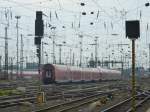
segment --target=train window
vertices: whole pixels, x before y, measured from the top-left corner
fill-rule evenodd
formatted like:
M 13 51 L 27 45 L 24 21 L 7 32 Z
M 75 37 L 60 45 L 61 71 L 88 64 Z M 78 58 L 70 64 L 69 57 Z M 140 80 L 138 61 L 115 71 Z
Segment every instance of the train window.
M 50 77 L 49 78 L 51 77 L 51 72 L 52 71 L 48 70 L 46 72 L 46 77 Z

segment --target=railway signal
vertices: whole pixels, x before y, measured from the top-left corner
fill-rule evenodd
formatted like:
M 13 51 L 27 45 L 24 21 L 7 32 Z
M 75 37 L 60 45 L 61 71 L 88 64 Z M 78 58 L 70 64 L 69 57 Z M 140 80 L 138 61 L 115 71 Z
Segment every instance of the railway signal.
M 37 47 L 37 51 L 36 49 L 38 60 L 38 65 L 39 79 L 39 95 L 38 93 L 37 97 L 39 104 L 43 103 L 44 101 L 43 100 L 44 94 L 42 94 L 41 89 L 41 80 L 40 76 L 41 72 L 40 74 L 41 64 L 41 40 L 43 36 L 44 32 L 44 27 L 42 17 L 42 13 L 43 15 L 42 11 L 36 11 L 36 15 L 35 26 L 35 42 L 34 42 Z
M 136 107 L 134 106 L 136 106 L 135 103 L 135 93 L 136 95 L 135 91 L 136 87 L 135 89 L 135 40 L 139 38 L 140 36 L 140 22 L 137 20 L 134 20 L 130 21 L 126 21 L 125 25 L 126 23 L 126 37 L 127 37 L 132 40 L 132 112 L 135 112 Z
M 37 56 L 39 60 L 39 73 L 40 75 L 40 71 L 41 57 L 41 40 L 43 36 L 44 32 L 44 27 L 42 17 L 42 13 L 43 15 L 42 11 L 36 11 L 36 15 L 35 26 L 35 42 L 34 42 L 37 47 Z
M 36 11 L 36 15 L 35 26 L 35 36 L 39 36 L 37 37 L 42 38 L 44 33 L 44 27 L 42 17 L 42 11 Z

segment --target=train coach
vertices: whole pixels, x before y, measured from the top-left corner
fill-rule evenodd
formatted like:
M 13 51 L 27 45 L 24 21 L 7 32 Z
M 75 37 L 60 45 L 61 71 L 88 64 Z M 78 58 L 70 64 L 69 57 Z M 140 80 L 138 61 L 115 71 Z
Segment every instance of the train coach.
M 47 64 L 45 64 L 44 66 L 43 64 L 42 73 L 42 80 L 44 84 L 58 83 L 71 82 L 82 82 L 93 81 L 110 80 L 120 80 L 121 78 L 121 72 L 116 70 L 105 69 L 101 68 L 83 68 L 70 66 L 64 65 Z

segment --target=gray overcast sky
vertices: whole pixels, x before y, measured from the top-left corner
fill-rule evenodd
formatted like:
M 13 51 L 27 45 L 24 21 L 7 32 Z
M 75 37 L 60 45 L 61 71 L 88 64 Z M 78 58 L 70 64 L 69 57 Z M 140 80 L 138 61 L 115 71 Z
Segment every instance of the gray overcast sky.
M 97 36 L 99 37 L 99 49 L 98 56 L 100 59 L 109 55 L 111 55 L 112 60 L 114 58 L 118 59 L 121 55 L 120 50 L 122 50 L 115 45 L 122 43 L 127 43 L 131 44 L 129 40 L 125 38 L 125 34 L 124 27 L 125 20 L 132 19 L 139 19 L 141 24 L 141 38 L 137 42 L 137 60 L 143 60 L 142 62 L 140 61 L 139 64 L 146 63 L 148 59 L 148 44 L 150 43 L 149 36 L 149 29 L 150 7 L 145 7 L 145 3 L 150 1 L 146 0 L 0 0 L 0 36 L 4 37 L 4 28 L 9 19 L 8 37 L 13 39 L 9 41 L 9 56 L 15 56 L 16 52 L 16 22 L 15 15 L 19 15 L 22 17 L 19 21 L 20 28 L 19 32 L 24 35 L 24 44 L 25 56 L 33 55 L 33 52 L 35 52 L 34 37 L 28 37 L 27 34 L 34 34 L 34 28 L 35 14 L 36 10 L 42 10 L 46 16 L 44 16 L 45 34 L 50 35 L 53 33 L 46 25 L 50 24 L 56 27 L 56 43 L 62 43 L 64 40 L 69 45 L 73 46 L 71 51 L 75 53 L 76 60 L 79 60 L 79 43 L 80 39 L 78 38 L 78 34 L 83 34 L 83 57 L 90 57 L 91 52 L 95 53 L 94 52 L 94 46 L 88 45 L 94 43 L 94 37 Z M 51 61 L 52 45 L 52 41 L 46 37 L 42 40 L 50 45 L 48 46 L 44 46 L 45 50 L 49 55 L 49 61 Z M 63 47 L 63 56 L 64 62 L 70 55 L 70 47 Z M 0 38 L 0 46 L 4 46 L 4 40 Z M 125 52 L 128 53 L 128 46 L 123 46 Z M 4 55 L 4 48 L 0 47 L 1 51 L 3 51 L 0 55 Z M 85 6 L 81 6 L 80 3 L 85 3 Z M 82 15 L 81 12 L 86 12 L 86 15 Z M 110 34 L 118 34 L 118 36 L 113 36 Z M 56 47 L 56 55 L 58 52 L 58 47 Z M 114 50 L 114 56 L 111 54 Z M 6 20 L 6 12 L 7 13 L 7 22 Z M 57 55 L 56 57 L 58 60 L 59 56 Z M 7 7 L 7 11 L 5 8 L 3 7 Z M 91 14 L 92 11 L 95 14 Z M 90 24 L 92 21 L 93 25 Z M 85 61 L 85 58 L 82 59 Z M 32 60 L 32 58 L 29 59 Z

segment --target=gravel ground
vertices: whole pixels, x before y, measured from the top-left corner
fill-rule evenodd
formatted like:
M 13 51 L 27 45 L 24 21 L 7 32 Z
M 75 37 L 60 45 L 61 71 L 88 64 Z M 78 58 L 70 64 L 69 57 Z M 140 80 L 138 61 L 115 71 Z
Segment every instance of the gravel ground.
M 125 92 L 122 92 L 115 94 L 113 99 L 106 102 L 108 103 L 101 105 L 97 104 L 97 102 L 94 102 L 90 104 L 84 106 L 80 108 L 74 109 L 76 110 L 72 110 L 69 112 L 92 112 L 92 111 L 88 111 L 91 109 L 91 105 L 96 104 L 95 108 L 92 107 L 93 109 L 93 112 L 100 112 L 102 110 L 111 106 L 112 105 L 113 105 L 127 98 L 128 96 L 129 98 L 129 93 L 127 91 L 123 91 Z M 69 100 L 73 100 L 70 98 L 69 99 L 65 100 L 67 99 L 61 99 L 48 101 L 44 104 L 43 105 L 33 104 L 26 102 L 25 101 L 24 106 L 22 105 L 11 107 L 9 107 L 4 109 L 0 109 L 0 112 L 31 112 L 33 110 L 49 106 L 65 102 Z M 119 82 L 101 82 L 103 83 L 98 83 L 92 84 L 94 83 L 88 84 L 82 84 L 84 85 L 80 84 L 81 85 L 77 84 L 75 87 L 75 84 L 71 85 L 71 83 L 69 88 L 69 85 L 62 86 L 62 89 L 66 91 L 72 89 L 70 88 L 75 89 L 79 89 L 89 87 L 90 84 L 91 86 L 91 87 L 95 85 L 96 86 L 100 87 L 104 85 L 112 84 L 116 84 L 118 86 Z M 150 84 L 150 77 L 148 80 L 147 78 L 145 82 L 143 79 L 140 83 L 138 81 L 138 84 L 142 85 L 142 88 L 146 89 L 150 89 L 149 82 Z M 141 112 L 142 112 L 147 111 L 145 110 L 149 108 L 148 107 L 148 106 L 150 107 L 149 103 L 148 105 L 147 105 L 143 108 L 143 110 L 146 106 L 147 108 L 144 110 L 142 111 Z M 59 87 L 58 84 L 57 86 Z M 141 111 L 138 111 L 139 112 Z
M 108 107 L 117 103 L 117 102 L 121 102 L 120 101 L 125 99 L 129 97 L 129 93 L 125 92 L 121 92 L 119 93 L 118 93 L 114 95 L 112 100 L 107 101 L 106 104 L 100 104 L 99 101 L 97 101 L 87 105 L 85 105 L 81 107 L 68 111 L 66 112 L 99 112 L 104 109 Z
M 149 108 L 149 112 L 150 112 L 150 100 L 149 100 L 145 103 L 143 103 L 145 104 L 141 106 L 143 107 L 139 107 L 139 109 L 135 112 L 147 112 Z

